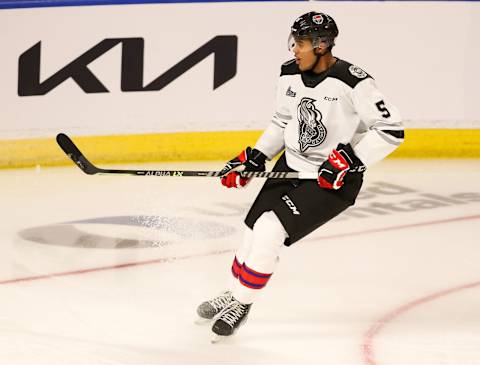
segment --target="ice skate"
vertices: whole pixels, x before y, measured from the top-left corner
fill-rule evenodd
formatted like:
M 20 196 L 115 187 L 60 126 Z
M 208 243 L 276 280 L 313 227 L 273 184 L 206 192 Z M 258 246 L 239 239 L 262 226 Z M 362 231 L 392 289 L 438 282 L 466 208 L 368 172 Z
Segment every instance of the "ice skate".
M 251 305 L 252 304 L 242 304 L 232 297 L 231 301 L 219 314 L 212 328 L 214 335 L 211 341 L 212 343 L 216 343 L 228 337 L 233 335 L 240 326 L 246 321 Z
M 197 309 L 197 313 L 199 318 L 196 321 L 197 324 L 204 324 L 209 322 L 225 308 L 232 300 L 232 295 L 231 291 L 225 291 L 216 297 L 210 300 L 206 301 L 199 305 Z

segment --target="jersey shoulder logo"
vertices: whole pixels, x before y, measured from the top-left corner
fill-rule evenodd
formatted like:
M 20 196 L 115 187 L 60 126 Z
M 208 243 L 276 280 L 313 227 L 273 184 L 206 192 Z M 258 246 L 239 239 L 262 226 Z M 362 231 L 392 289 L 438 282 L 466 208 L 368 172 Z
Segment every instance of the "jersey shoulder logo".
M 322 121 L 322 113 L 315 107 L 314 103 L 316 100 L 307 97 L 301 98 L 301 100 L 297 108 L 297 116 L 299 124 L 299 139 L 300 151 L 305 152 L 308 148 L 318 146 L 325 141 L 327 130 Z
M 358 78 L 362 79 L 367 77 L 367 73 L 362 69 L 360 67 L 353 65 L 352 64 L 349 68 L 349 71 L 350 73 Z

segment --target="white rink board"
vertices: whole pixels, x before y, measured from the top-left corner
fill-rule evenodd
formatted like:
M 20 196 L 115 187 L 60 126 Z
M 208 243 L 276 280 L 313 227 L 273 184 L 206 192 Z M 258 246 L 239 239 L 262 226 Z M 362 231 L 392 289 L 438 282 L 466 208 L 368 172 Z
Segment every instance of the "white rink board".
M 476 106 L 478 75 L 475 70 L 480 63 L 480 50 L 475 46 L 480 29 L 480 4 L 469 2 L 391 2 L 360 2 L 278 3 L 157 4 L 153 5 L 97 6 L 0 10 L 0 28 L 2 51 L 0 62 L 1 78 L 0 139 L 48 137 L 60 131 L 80 135 L 89 135 L 263 129 L 274 111 L 273 95 L 281 62 L 291 58 L 285 48 L 289 27 L 297 15 L 313 9 L 324 11 L 333 15 L 341 29 L 334 54 L 364 68 L 375 77 L 380 88 L 400 109 L 409 128 L 479 128 L 480 112 Z M 159 91 L 125 92 L 120 90 L 121 46 L 116 46 L 91 63 L 88 68 L 109 89 L 109 93 L 86 94 L 71 78 L 45 95 L 19 97 L 17 93 L 19 56 L 41 40 L 41 82 L 106 38 L 143 38 L 145 43 L 144 84 L 148 83 L 217 35 L 236 35 L 238 39 L 238 63 L 235 77 L 213 91 L 213 55 L 208 57 Z

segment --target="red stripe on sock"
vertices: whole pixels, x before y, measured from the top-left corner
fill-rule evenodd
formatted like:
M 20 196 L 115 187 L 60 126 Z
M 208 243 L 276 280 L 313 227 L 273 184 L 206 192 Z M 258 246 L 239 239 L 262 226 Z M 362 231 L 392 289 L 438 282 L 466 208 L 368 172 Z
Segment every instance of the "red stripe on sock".
M 266 285 L 272 274 L 267 274 L 258 272 L 254 270 L 243 264 L 241 268 L 240 275 L 240 280 L 242 284 L 248 287 L 255 289 L 261 289 Z
M 262 273 L 258 272 L 250 268 L 244 263 L 242 266 L 243 269 L 250 274 L 256 276 L 260 278 L 270 278 L 272 274 L 271 272 L 270 274 Z
M 238 278 L 240 274 L 242 268 L 235 255 L 232 265 L 232 273 L 235 278 Z
M 241 276 L 237 279 L 239 279 L 239 281 L 242 285 L 247 287 L 251 289 L 261 289 L 266 285 L 257 285 L 250 283 L 247 281 L 245 281 Z

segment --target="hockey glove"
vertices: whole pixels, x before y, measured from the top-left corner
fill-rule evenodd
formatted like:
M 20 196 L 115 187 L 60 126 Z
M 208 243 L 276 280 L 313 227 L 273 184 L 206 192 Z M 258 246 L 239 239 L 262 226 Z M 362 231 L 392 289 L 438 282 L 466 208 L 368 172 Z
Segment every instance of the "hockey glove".
M 221 176 L 221 183 L 228 188 L 237 188 L 244 187 L 248 183 L 250 179 L 241 176 L 241 172 L 233 171 L 244 165 L 243 171 L 265 171 L 265 161 L 267 157 L 260 151 L 256 149 L 252 149 L 248 147 L 236 157 L 228 162 L 225 167 L 221 170 L 221 174 L 226 176 Z
M 350 144 L 345 145 L 340 143 L 330 154 L 327 160 L 320 166 L 318 180 L 319 187 L 337 190 L 341 188 L 344 183 L 343 179 L 348 172 L 363 172 L 366 168 L 360 160 L 355 154 Z

